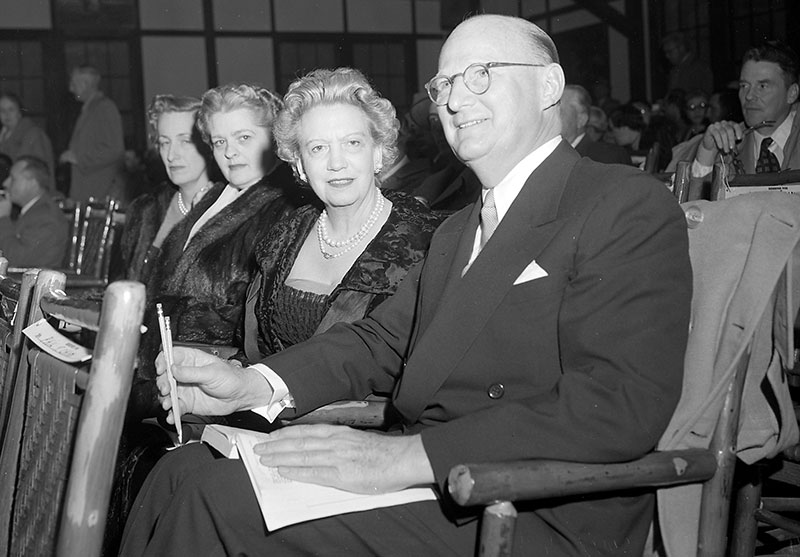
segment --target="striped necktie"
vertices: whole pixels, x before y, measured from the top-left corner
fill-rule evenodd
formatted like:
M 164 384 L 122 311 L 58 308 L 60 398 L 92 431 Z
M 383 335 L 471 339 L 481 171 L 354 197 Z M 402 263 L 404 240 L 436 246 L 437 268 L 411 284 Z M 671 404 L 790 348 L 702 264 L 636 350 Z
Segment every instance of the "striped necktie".
M 499 222 L 497 211 L 494 199 L 493 189 L 489 189 L 484 200 L 480 215 L 481 223 L 481 229 L 480 250 L 484 247 L 497 227 Z

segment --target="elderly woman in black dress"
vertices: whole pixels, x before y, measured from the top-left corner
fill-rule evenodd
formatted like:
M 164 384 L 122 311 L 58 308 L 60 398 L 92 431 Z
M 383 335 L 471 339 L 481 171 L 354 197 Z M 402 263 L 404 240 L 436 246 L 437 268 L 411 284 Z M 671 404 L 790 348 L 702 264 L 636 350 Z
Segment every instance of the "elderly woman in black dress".
M 360 72 L 346 67 L 335 70 L 316 70 L 295 81 L 284 98 L 285 106 L 273 127 L 280 157 L 292 166 L 300 180 L 309 185 L 320 202 L 299 209 L 275 227 L 255 251 L 261 275 L 251 288 L 260 290 L 246 315 L 245 348 L 250 362 L 308 338 L 339 321 L 353 321 L 363 317 L 394 292 L 411 265 L 422 259 L 439 220 L 412 196 L 379 189 L 382 169 L 390 168 L 397 155 L 398 122 L 392 104 L 375 91 Z

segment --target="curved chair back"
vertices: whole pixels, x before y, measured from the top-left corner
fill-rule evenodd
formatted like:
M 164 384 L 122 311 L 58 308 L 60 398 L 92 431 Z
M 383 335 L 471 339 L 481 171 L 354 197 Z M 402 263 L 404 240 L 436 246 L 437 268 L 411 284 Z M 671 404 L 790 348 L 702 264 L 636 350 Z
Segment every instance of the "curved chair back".
M 7 500 L 12 503 L 11 524 L 2 552 L 12 555 L 100 555 L 120 435 L 130 389 L 145 302 L 144 285 L 123 280 L 107 286 L 102 303 L 66 296 L 63 291 L 65 278 L 62 273 L 42 271 L 34 296 L 35 306 L 31 311 L 31 323 L 45 317 L 51 323 L 67 323 L 74 329 L 96 333 L 90 364 L 72 363 L 60 353 L 42 349 L 26 339 L 24 355 L 30 379 L 25 393 L 18 393 L 23 402 L 22 438 L 17 440 L 16 451 L 4 443 L 3 456 L 13 464 L 13 489 Z

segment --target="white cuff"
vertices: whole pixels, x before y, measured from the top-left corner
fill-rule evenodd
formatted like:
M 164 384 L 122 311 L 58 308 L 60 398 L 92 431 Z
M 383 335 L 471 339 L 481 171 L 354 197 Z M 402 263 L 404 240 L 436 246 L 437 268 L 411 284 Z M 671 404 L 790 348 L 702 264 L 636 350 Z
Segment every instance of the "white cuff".
M 247 368 L 253 369 L 262 375 L 273 389 L 273 395 L 265 406 L 253 408 L 252 411 L 266 418 L 269 422 L 273 422 L 284 408 L 294 408 L 294 400 L 289 391 L 287 386 L 280 376 L 264 364 L 253 364 Z

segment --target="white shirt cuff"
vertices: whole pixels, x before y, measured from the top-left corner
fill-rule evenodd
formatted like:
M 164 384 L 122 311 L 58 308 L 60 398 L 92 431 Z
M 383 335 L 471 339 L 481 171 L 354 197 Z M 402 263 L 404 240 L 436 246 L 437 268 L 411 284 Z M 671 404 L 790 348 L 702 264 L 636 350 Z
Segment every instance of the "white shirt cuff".
M 691 173 L 692 177 L 699 178 L 705 177 L 713 171 L 713 166 L 709 166 L 699 163 L 696 158 L 692 164 L 691 169 Z
M 273 389 L 273 395 L 265 406 L 254 408 L 251 410 L 265 418 L 272 423 L 285 408 L 294 408 L 294 400 L 289 391 L 287 386 L 280 376 L 264 364 L 253 364 L 247 369 L 253 369 L 262 375 Z

